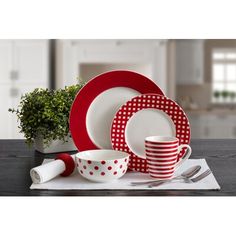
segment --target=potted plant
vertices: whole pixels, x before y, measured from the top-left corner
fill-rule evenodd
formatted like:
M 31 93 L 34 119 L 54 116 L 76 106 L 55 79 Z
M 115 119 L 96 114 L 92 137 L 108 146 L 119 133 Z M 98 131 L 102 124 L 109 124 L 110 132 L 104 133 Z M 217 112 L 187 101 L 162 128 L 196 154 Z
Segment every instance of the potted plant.
M 236 93 L 232 91 L 229 93 L 229 97 L 230 97 L 232 104 L 234 102 L 236 95 Z
M 74 99 L 78 91 L 83 87 L 82 83 L 76 85 L 65 87 L 65 89 L 54 90 L 44 89 L 40 89 L 38 88 L 33 91 L 22 96 L 20 103 L 17 109 L 9 109 L 9 111 L 16 114 L 20 122 L 19 124 L 20 132 L 23 133 L 26 139 L 26 143 L 30 145 L 34 143 L 35 145 L 35 149 L 43 153 L 50 153 L 76 150 L 76 148 L 71 137 L 69 133 L 69 115 L 71 106 Z
M 221 93 L 221 95 L 224 100 L 225 102 L 228 96 L 229 96 L 229 92 L 227 90 L 223 90 Z
M 214 97 L 215 97 L 218 102 L 219 100 L 219 96 L 220 98 L 221 92 L 217 90 L 215 91 L 214 92 Z

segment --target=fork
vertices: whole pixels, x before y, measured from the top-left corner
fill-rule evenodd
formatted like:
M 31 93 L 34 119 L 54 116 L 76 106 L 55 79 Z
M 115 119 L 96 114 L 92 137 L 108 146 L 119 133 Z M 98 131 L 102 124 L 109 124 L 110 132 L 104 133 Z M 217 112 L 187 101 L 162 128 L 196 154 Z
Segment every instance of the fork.
M 155 180 L 140 182 L 131 182 L 131 186 L 144 185 L 158 183 L 166 182 L 170 182 L 174 180 L 180 180 L 184 178 L 190 178 L 197 174 L 200 171 L 201 167 L 202 166 L 197 165 L 195 166 L 193 166 L 181 173 L 181 174 L 170 179 L 159 180 Z
M 196 177 L 189 179 L 191 178 L 187 178 L 181 179 L 186 183 L 195 183 L 203 179 L 208 176 L 208 175 L 212 173 L 210 169 L 208 169 L 201 174 Z M 165 183 L 168 183 L 166 182 L 161 182 L 157 183 L 154 183 L 147 186 L 151 188 L 152 187 L 154 187 L 159 186 Z

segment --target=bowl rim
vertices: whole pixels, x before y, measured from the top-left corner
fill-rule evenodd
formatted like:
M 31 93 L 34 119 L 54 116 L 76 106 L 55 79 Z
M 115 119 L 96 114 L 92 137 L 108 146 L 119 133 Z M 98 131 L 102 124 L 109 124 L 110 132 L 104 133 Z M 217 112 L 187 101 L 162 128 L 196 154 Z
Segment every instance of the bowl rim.
M 111 149 L 97 149 L 93 150 L 88 150 L 79 152 L 75 154 L 76 159 L 79 159 L 87 161 L 89 160 L 95 162 L 110 161 L 119 160 L 127 158 L 129 158 L 129 154 L 125 152 Z M 104 158 L 97 157 L 95 158 L 88 155 L 92 153 L 95 154 L 104 155 L 104 157 Z M 112 158 L 108 158 L 105 157 L 106 154 L 109 157 L 112 155 Z M 115 156 L 115 154 L 119 154 L 119 156 Z M 87 153 L 87 157 L 86 155 Z

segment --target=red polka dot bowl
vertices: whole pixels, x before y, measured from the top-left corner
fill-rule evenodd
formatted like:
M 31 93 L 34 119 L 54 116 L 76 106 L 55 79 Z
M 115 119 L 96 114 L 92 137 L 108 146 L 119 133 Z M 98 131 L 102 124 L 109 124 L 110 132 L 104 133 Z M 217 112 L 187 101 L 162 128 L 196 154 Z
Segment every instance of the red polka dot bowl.
M 80 152 L 76 154 L 76 163 L 78 171 L 83 177 L 89 180 L 96 182 L 106 182 L 114 180 L 119 178 L 123 176 L 127 171 L 129 158 L 129 154 L 120 151 L 112 150 L 106 150 L 100 149 L 102 150 L 91 150 Z

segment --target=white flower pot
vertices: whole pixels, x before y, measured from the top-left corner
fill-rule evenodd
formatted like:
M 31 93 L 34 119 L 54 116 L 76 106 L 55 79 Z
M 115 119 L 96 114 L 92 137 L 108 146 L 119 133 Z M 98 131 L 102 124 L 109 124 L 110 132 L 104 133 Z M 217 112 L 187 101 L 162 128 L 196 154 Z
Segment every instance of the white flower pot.
M 42 153 L 46 154 L 51 153 L 64 152 L 73 151 L 77 150 L 76 146 L 74 144 L 73 139 L 69 137 L 67 138 L 68 142 L 64 142 L 63 140 L 53 140 L 49 145 L 45 145 L 42 138 L 39 136 L 33 141 L 35 141 L 34 144 L 36 150 Z

